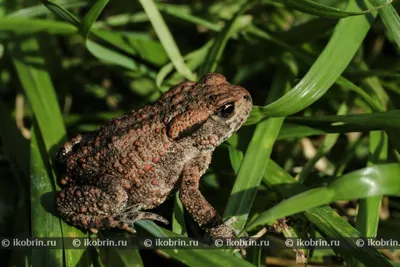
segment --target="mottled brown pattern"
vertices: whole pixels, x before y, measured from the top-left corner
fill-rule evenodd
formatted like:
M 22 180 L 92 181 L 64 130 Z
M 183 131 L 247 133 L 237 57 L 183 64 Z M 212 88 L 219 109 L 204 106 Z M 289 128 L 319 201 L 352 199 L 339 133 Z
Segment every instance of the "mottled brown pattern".
M 239 86 L 229 84 L 223 75 L 216 73 L 208 73 L 199 83 L 191 82 L 182 82 L 168 91 L 153 105 L 120 116 L 110 121 L 93 134 L 76 137 L 62 147 L 58 153 L 58 159 L 66 165 L 66 174 L 61 181 L 64 188 L 57 197 L 57 209 L 65 220 L 76 226 L 95 231 L 99 229 L 120 228 L 134 233 L 134 222 L 143 219 L 157 220 L 167 223 L 165 219 L 156 214 L 144 211 L 159 206 L 176 189 L 180 189 L 180 197 L 185 208 L 201 226 L 214 237 L 230 237 L 235 234 L 230 226 L 222 222 L 221 218 L 198 190 L 200 179 L 208 167 L 214 149 L 225 140 L 243 124 L 248 117 L 252 107 L 252 101 L 248 91 Z

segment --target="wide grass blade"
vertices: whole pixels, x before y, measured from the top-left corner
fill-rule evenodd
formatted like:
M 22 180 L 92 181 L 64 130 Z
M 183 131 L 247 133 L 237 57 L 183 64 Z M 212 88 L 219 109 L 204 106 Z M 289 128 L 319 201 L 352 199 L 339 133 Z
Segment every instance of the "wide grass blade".
M 86 43 L 87 49 L 95 56 L 100 59 L 102 59 L 109 63 L 111 63 L 126 68 L 126 69 L 135 71 L 139 70 L 139 67 L 136 61 L 131 58 L 124 55 L 118 52 L 101 45 L 91 40 L 87 40 Z
M 236 159 L 232 163 L 235 170 L 239 169 L 237 177 L 226 206 L 224 214 L 225 219 L 235 216 L 236 220 L 234 227 L 238 230 L 242 230 L 245 225 L 264 172 L 272 151 L 275 142 L 281 127 L 285 118 L 271 118 L 259 123 L 256 128 L 247 149 L 243 161 L 239 162 L 242 156 L 234 153 L 235 149 L 230 146 L 230 155 L 231 159 Z M 268 101 L 272 101 L 285 92 L 281 88 L 289 88 L 289 84 L 288 79 L 293 76 L 288 67 L 286 67 L 280 70 L 276 76 Z
M 397 182 L 400 175 L 400 164 L 382 164 L 369 167 L 346 174 L 332 182 L 329 186 L 312 189 L 292 197 L 283 201 L 269 210 L 262 213 L 246 227 L 252 228 L 272 220 L 282 218 L 288 216 L 316 207 L 324 205 L 341 200 L 351 200 L 381 195 L 389 195 L 400 196 L 400 183 Z
M 42 135 L 45 142 L 46 149 L 51 159 L 51 154 L 54 150 L 55 146 L 59 145 L 61 141 L 65 138 L 66 133 L 62 117 L 53 85 L 49 75 L 46 69 L 47 67 L 43 57 L 40 56 L 42 52 L 40 49 L 39 42 L 34 38 L 29 38 L 10 46 L 12 52 L 14 65 L 23 88 L 32 106 Z M 32 56 L 32 52 L 38 54 L 36 57 Z
M 46 208 L 54 206 L 55 197 L 53 183 L 54 178 L 52 172 L 47 171 L 52 168 L 50 168 L 47 154 L 45 150 L 43 142 L 39 139 L 40 135 L 38 128 L 34 126 L 32 131 L 31 146 L 31 153 L 30 157 L 31 163 L 31 171 L 30 189 L 31 199 L 31 217 L 32 237 L 62 237 L 62 232 L 60 226 L 60 220 L 52 215 Z M 32 266 L 63 266 L 63 249 L 43 249 L 32 250 Z M 45 202 L 45 208 L 43 205 Z
M 0 30 L 3 32 L 4 36 L 0 36 L 0 39 L 7 39 L 4 37 L 15 37 L 15 35 L 44 33 L 62 35 L 71 35 L 77 32 L 77 29 L 73 26 L 67 23 L 56 21 L 51 21 L 35 19 L 29 19 L 14 17 L 16 18 L 0 18 Z
M 375 18 L 375 13 L 369 13 L 371 14 L 352 17 L 347 18 L 339 21 L 328 44 L 308 72 L 296 86 L 285 95 L 276 101 L 264 107 L 254 107 L 249 122 L 256 122 L 266 117 L 286 116 L 297 112 L 310 105 L 324 95 L 334 82 L 338 79 L 353 57 L 359 48 L 371 25 Z M 350 1 L 347 11 L 361 11 L 357 1 Z
M 22 41 L 10 45 L 14 65 L 23 88 L 28 98 L 34 112 L 44 144 L 47 158 L 46 164 L 52 164 L 56 150 L 60 144 L 65 139 L 66 134 L 61 113 L 57 100 L 54 88 L 47 69 L 46 63 L 42 55 L 39 43 L 36 38 L 29 38 Z M 71 227 L 64 223 L 60 224 L 60 219 L 51 215 L 52 224 L 52 229 L 56 237 L 66 236 L 70 237 L 75 236 L 86 236 L 75 228 Z M 58 188 L 54 172 L 52 179 L 42 181 L 42 190 L 33 196 L 39 198 L 38 194 L 43 195 L 48 194 L 50 187 L 52 194 Z M 65 254 L 65 262 L 73 264 L 82 261 L 82 252 L 78 250 L 67 250 Z M 43 228 L 41 224 L 31 224 L 37 227 L 31 230 L 40 236 L 47 236 L 47 228 Z M 32 209 L 39 208 L 35 205 L 41 205 L 41 202 L 33 202 Z M 40 219 L 40 216 L 34 216 L 31 220 Z M 53 196 L 51 203 L 54 203 L 55 199 Z M 62 235 L 58 233 L 62 230 Z M 43 230 L 45 234 L 41 235 Z

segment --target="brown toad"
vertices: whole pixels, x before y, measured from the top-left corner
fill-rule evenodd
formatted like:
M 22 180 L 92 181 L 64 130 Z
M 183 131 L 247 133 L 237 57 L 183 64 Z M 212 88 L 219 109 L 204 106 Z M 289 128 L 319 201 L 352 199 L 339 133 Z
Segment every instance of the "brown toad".
M 144 219 L 168 222 L 159 215 L 144 211 L 159 206 L 176 189 L 180 190 L 180 198 L 185 208 L 193 217 L 197 223 L 213 237 L 231 237 L 235 234 L 229 225 L 223 223 L 221 218 L 203 196 L 199 190 L 199 180 L 209 166 L 214 149 L 241 127 L 248 117 L 252 108 L 252 100 L 247 90 L 239 86 L 229 84 L 223 75 L 216 73 L 209 73 L 199 82 L 182 82 L 168 91 L 154 104 L 118 117 L 110 121 L 93 134 L 76 137 L 62 146 L 58 154 L 58 159 L 67 165 L 67 173 L 60 182 L 65 186 L 56 199 L 57 209 L 65 220 L 76 226 L 95 231 L 99 229 L 120 228 L 134 233 L 134 222 Z

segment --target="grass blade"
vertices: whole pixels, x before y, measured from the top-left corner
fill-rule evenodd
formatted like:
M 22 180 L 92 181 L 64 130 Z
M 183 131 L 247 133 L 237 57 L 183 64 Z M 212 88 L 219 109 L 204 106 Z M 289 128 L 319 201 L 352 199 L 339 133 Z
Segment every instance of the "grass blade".
M 396 11 L 396 9 L 392 6 L 394 5 L 386 5 L 379 9 L 379 14 L 383 21 L 387 29 L 391 34 L 394 40 L 398 47 L 399 49 L 400 47 L 400 18 Z M 369 1 L 375 5 L 375 6 L 380 5 L 384 2 L 387 2 L 384 0 L 371 0 Z
M 60 220 L 48 212 L 47 208 L 52 207 L 55 199 L 53 186 L 52 186 L 54 178 L 51 173 L 48 172 L 49 166 L 48 157 L 44 147 L 43 142 L 39 140 L 40 136 L 39 129 L 34 126 L 32 131 L 31 148 L 31 192 L 31 212 L 32 234 L 33 237 L 58 237 L 62 236 L 62 233 L 60 225 Z M 32 258 L 32 266 L 63 266 L 63 253 L 62 249 L 33 249 Z M 46 208 L 42 204 L 42 202 L 46 203 Z M 44 195 L 47 200 L 43 201 Z
M 47 159 L 51 164 L 54 157 L 55 150 L 65 138 L 66 134 L 60 110 L 50 76 L 46 69 L 46 63 L 43 58 L 39 43 L 35 38 L 29 38 L 10 46 L 12 52 L 14 65 L 23 88 L 30 102 L 42 136 L 47 154 Z M 64 223 L 60 224 L 60 219 L 52 216 L 48 220 L 52 220 L 51 227 L 55 237 L 68 236 L 85 236 L 78 230 Z M 82 261 L 82 252 L 78 250 L 67 250 L 65 262 L 73 264 Z M 53 171 L 53 180 L 42 181 L 42 188 L 41 195 L 48 193 L 47 189 L 51 188 L 53 193 L 56 187 L 55 175 Z M 48 228 L 44 228 L 39 224 L 35 225 L 39 228 L 31 230 L 40 236 L 46 236 Z M 32 209 L 38 208 L 35 206 L 40 204 L 40 202 L 34 202 Z M 39 235 L 43 230 L 46 235 Z M 31 219 L 41 219 L 35 216 Z M 56 200 L 53 197 L 52 204 Z M 62 231 L 62 236 L 59 232 Z
M 213 45 L 210 49 L 204 62 L 202 66 L 199 70 L 199 77 L 203 76 L 208 72 L 214 72 L 216 69 L 219 61 L 221 57 L 227 43 L 232 34 L 236 31 L 243 27 L 238 21 L 239 17 L 243 14 L 248 7 L 249 4 L 246 2 L 240 1 L 240 6 L 238 12 L 236 12 L 230 21 L 229 21 L 218 35 Z
M 340 76 L 351 60 L 359 48 L 375 17 L 374 13 L 371 14 L 347 18 L 344 20 L 339 21 L 331 38 L 328 44 L 308 72 L 298 84 L 290 91 L 285 95 L 276 101 L 264 107 L 255 107 L 252 112 L 252 116 L 249 119 L 249 123 L 258 121 L 265 117 L 286 116 L 297 112 L 310 105 L 322 96 Z M 347 10 L 354 11 L 359 11 L 361 7 L 357 4 L 361 1 L 351 1 Z
M 91 29 L 93 25 L 109 1 L 107 0 L 97 0 L 96 2 L 84 17 L 80 26 L 81 33 L 85 40 L 86 40 Z
M 269 210 L 262 213 L 246 227 L 251 228 L 263 224 L 266 222 L 292 215 L 305 210 L 324 205 L 340 200 L 350 200 L 364 198 L 381 195 L 392 195 L 396 196 L 400 195 L 400 185 L 397 180 L 400 174 L 400 164 L 380 164 L 355 171 L 342 176 L 334 181 L 328 187 L 321 187 L 309 190 L 283 201 Z M 359 190 L 354 190 L 355 187 Z
M 36 19 L 14 18 L 0 18 L 0 30 L 5 33 L 5 37 L 12 36 L 10 37 L 15 37 L 15 35 L 19 35 L 26 34 L 24 35 L 32 34 L 43 33 L 63 35 L 71 35 L 77 32 L 77 29 L 73 26 L 67 23 L 56 21 L 49 21 Z M 3 39 L 4 37 L 0 37 Z
M 52 2 L 45 0 L 41 0 L 44 5 L 51 11 L 65 20 L 74 26 L 78 28 L 79 28 L 80 23 L 72 13 L 60 6 Z
M 185 77 L 190 80 L 196 80 L 196 77 L 186 65 L 185 66 L 184 60 L 176 44 L 174 39 L 162 17 L 156 5 L 153 0 L 140 0 L 141 5 L 147 14 L 156 32 L 158 37 L 163 45 L 165 50 L 169 57 L 171 61 L 174 65 L 177 71 Z
M 306 13 L 318 16 L 332 18 L 345 18 L 351 16 L 356 16 L 365 14 L 373 12 L 392 2 L 392 0 L 386 1 L 382 1 L 381 5 L 362 11 L 349 11 L 331 7 L 309 0 L 274 0 L 275 2 L 279 2 L 284 4 L 290 7 Z
M 49 10 L 41 4 L 33 6 L 22 9 L 19 10 L 9 14 L 7 14 L 7 17 L 18 17 L 31 18 L 41 16 L 49 13 Z M 83 1 L 77 0 L 79 1 L 59 1 L 58 4 L 64 8 L 66 9 L 73 8 L 77 8 L 86 6 L 88 3 L 87 1 Z
M 270 157 L 273 146 L 285 118 L 270 118 L 258 124 L 256 128 L 246 151 L 245 157 L 241 163 L 237 177 L 226 206 L 224 216 L 225 219 L 236 216 L 237 220 L 234 225 L 235 229 L 242 230 L 246 222 L 256 194 L 261 182 L 262 177 Z M 285 67 L 280 70 L 277 75 L 271 90 L 272 90 L 268 100 L 272 101 L 281 94 L 284 93 L 281 88 L 289 87 L 288 79 L 293 76 L 289 68 Z M 239 166 L 240 155 L 236 155 L 232 154 L 234 149 L 230 148 L 230 158 L 236 157 L 236 162 L 233 163 L 234 166 Z M 239 167 L 233 167 L 236 169 Z
M 371 130 L 376 129 L 396 129 L 400 128 L 400 110 L 391 110 L 393 111 L 381 112 L 370 113 L 364 114 L 342 115 L 338 115 L 315 117 L 288 117 L 287 121 L 289 122 L 311 126 L 320 127 L 322 128 L 330 126 L 340 128 L 353 127 L 354 132 L 361 129 L 367 129 Z

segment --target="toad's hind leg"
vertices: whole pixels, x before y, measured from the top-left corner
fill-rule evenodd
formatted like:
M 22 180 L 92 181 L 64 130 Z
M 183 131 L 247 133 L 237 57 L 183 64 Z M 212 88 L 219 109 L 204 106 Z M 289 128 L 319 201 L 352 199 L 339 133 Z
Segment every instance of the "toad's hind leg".
M 127 206 L 128 198 L 126 191 L 119 185 L 114 185 L 108 184 L 105 190 L 92 185 L 73 186 L 63 189 L 59 194 L 57 201 L 57 209 L 61 214 L 65 220 L 75 226 L 96 231 L 101 229 L 118 228 L 134 233 L 134 222 L 141 220 L 156 220 L 165 223 L 169 222 L 159 215 L 153 213 L 141 211 L 144 207 L 140 204 L 132 205 Z M 102 186 L 103 188 L 107 180 L 103 180 Z
M 68 187 L 62 190 L 57 197 L 57 211 L 61 214 L 65 221 L 70 222 L 72 225 L 95 231 L 102 229 L 113 228 L 120 228 L 135 233 L 134 227 L 121 221 L 116 218 L 119 213 L 126 205 L 128 197 L 125 191 L 120 187 L 116 186 L 112 187 L 108 187 L 106 191 L 92 185 L 81 185 Z

